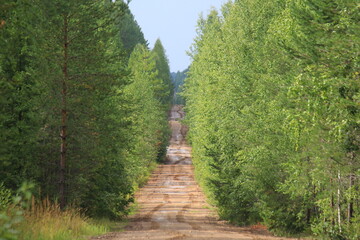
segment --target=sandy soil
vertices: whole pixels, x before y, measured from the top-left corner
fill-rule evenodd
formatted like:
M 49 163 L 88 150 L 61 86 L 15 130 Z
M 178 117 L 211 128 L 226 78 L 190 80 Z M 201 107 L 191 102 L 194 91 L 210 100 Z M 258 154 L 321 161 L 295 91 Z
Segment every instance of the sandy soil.
M 163 165 L 159 165 L 152 175 L 148 182 L 136 195 L 136 200 L 139 205 L 139 210 L 137 214 L 130 217 L 128 225 L 124 231 L 111 233 L 104 236 L 94 237 L 91 239 L 105 239 L 109 240 L 132 239 L 203 239 L 220 240 L 227 239 L 250 240 L 270 239 L 274 240 L 287 239 L 274 237 L 262 226 L 242 227 L 231 226 L 223 221 L 219 221 L 215 211 L 206 203 L 204 195 L 194 179 L 194 172 L 191 163 L 191 147 L 186 144 L 185 137 L 187 129 L 178 122 L 184 115 L 181 106 L 173 106 L 169 122 L 172 129 L 172 135 L 169 147 L 167 153 L 167 162 Z

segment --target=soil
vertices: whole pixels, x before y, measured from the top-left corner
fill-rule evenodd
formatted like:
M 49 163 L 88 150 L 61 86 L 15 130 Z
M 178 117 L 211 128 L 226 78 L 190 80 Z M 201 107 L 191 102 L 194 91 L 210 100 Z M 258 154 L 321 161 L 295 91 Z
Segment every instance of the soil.
M 181 106 L 175 104 L 172 109 L 169 121 L 172 130 L 172 134 L 166 157 L 166 163 L 158 166 L 152 175 L 147 184 L 136 193 L 136 201 L 139 205 L 139 212 L 129 218 L 129 223 L 122 232 L 114 232 L 103 236 L 93 237 L 92 240 L 98 239 L 107 240 L 134 239 L 200 239 L 222 240 L 227 239 L 250 240 L 274 240 L 287 239 L 272 236 L 266 229 L 266 227 L 260 225 L 245 227 L 236 227 L 219 220 L 215 210 L 207 203 L 205 197 L 194 178 L 194 170 L 191 160 L 191 147 L 186 143 L 185 138 L 187 128 L 178 121 L 183 118 L 184 114 Z

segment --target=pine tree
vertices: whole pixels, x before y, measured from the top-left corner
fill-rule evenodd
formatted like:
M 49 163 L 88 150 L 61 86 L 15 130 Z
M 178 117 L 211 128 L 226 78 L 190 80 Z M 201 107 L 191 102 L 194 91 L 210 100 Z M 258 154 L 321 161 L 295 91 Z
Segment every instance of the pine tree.
M 2 145 L 0 149 L 0 182 L 5 182 L 5 186 L 9 188 L 15 189 L 19 187 L 24 179 L 35 179 L 38 175 L 38 169 L 34 167 L 39 151 L 37 144 L 38 138 L 37 133 L 41 126 L 41 116 L 37 113 L 41 103 L 40 99 L 42 87 L 41 81 L 46 73 L 43 68 L 44 62 L 41 58 L 43 52 L 42 45 L 42 18 L 38 11 L 39 1 L 34 1 L 34 4 L 24 1 L 10 1 L 0 5 L 4 9 L 0 17 L 1 24 L 0 33 L 0 89 L 1 93 L 0 102 L 1 106 L 0 115 L 0 128 Z
M 126 173 L 126 150 L 130 137 L 128 115 L 126 107 L 129 104 L 122 94 L 126 81 L 126 66 L 128 58 L 121 44 L 117 44 L 120 30 L 116 24 L 128 9 L 122 1 L 113 2 L 93 1 L 71 2 L 58 0 L 50 2 L 46 1 L 19 1 L 5 5 L 7 10 L 1 17 L 5 23 L 1 28 L 1 95 L 1 117 L 2 139 L 5 144 L 1 147 L 1 182 L 5 182 L 6 186 L 15 190 L 23 181 L 34 181 L 38 189 L 37 197 L 49 197 L 54 200 L 59 199 L 62 207 L 69 203 L 88 209 L 88 215 L 116 217 L 124 212 L 124 208 L 129 201 L 134 182 Z
M 119 30 L 120 28 L 119 34 L 119 38 L 124 49 L 127 51 L 128 55 L 130 55 L 134 49 L 137 44 L 141 44 L 148 45 L 147 41 L 145 39 L 140 27 L 134 18 L 133 14 L 131 13 L 129 9 L 127 9 L 124 14 L 120 19 L 119 17 L 118 26 Z

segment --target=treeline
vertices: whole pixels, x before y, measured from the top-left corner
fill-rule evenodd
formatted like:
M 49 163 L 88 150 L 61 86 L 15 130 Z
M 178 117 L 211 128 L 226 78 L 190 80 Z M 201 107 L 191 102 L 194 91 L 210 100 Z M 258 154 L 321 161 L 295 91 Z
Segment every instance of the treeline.
M 0 192 L 16 191 L 23 182 L 30 182 L 36 185 L 33 194 L 38 199 L 48 198 L 59 202 L 62 208 L 69 206 L 82 208 L 89 216 L 104 217 L 117 217 L 124 214 L 127 204 L 132 201 L 134 188 L 142 181 L 156 161 L 161 161 L 166 148 L 168 137 L 167 114 L 172 94 L 172 87 L 168 62 L 161 41 L 157 41 L 154 48 L 150 50 L 141 30 L 124 1 L 84 0 L 73 1 L 61 0 L 12 0 L 0 2 L 0 143 Z
M 198 177 L 217 206 L 221 217 L 241 225 L 263 221 L 273 232 L 284 233 L 310 232 L 334 239 L 360 239 L 360 67 L 359 63 L 360 43 L 360 18 L 358 1 L 352 0 L 337 1 L 333 0 L 242 0 L 224 4 L 220 13 L 214 10 L 206 17 L 201 17 L 198 23 L 198 35 L 192 47 L 192 62 L 185 85 L 187 120 L 190 127 L 190 140 L 193 147 L 193 158 Z
M 181 95 L 183 86 L 185 79 L 187 76 L 188 69 L 183 70 L 185 71 L 179 72 L 181 71 L 171 73 L 173 85 L 174 85 L 174 89 L 173 104 L 177 104 L 184 105 L 185 103 L 183 96 Z

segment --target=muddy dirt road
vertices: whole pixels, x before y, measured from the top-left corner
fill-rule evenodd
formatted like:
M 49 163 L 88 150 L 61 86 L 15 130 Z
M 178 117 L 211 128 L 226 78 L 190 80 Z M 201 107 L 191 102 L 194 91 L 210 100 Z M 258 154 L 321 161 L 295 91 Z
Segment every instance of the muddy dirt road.
M 213 240 L 236 239 L 242 240 L 263 239 L 285 239 L 272 237 L 265 229 L 258 227 L 241 228 L 231 226 L 223 222 L 218 220 L 216 213 L 210 207 L 206 202 L 203 194 L 194 180 L 193 166 L 191 164 L 191 147 L 186 144 L 185 140 L 186 128 L 177 121 L 184 116 L 181 106 L 173 106 L 169 121 L 172 129 L 172 135 L 169 147 L 167 153 L 167 162 L 163 165 L 159 165 L 152 175 L 148 182 L 136 195 L 136 200 L 139 205 L 139 212 L 130 218 L 128 225 L 123 232 L 113 233 L 103 236 L 91 238 L 94 239 L 106 239 L 110 240 L 131 239 L 207 239 Z

